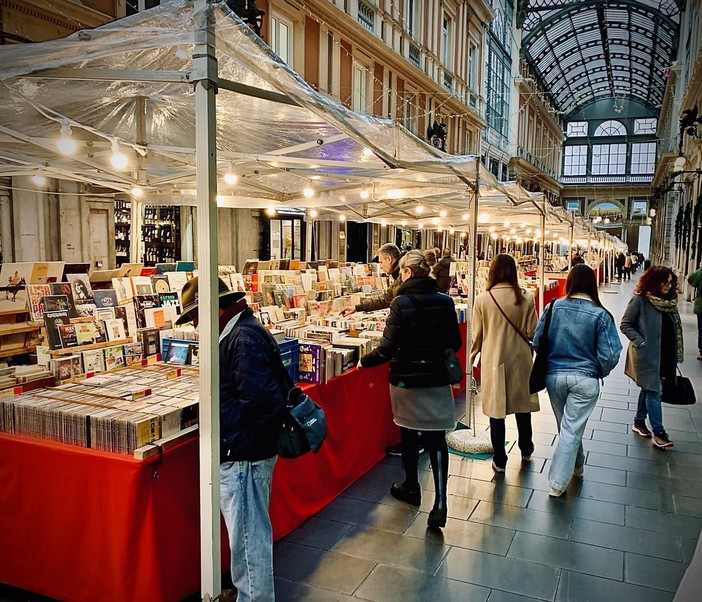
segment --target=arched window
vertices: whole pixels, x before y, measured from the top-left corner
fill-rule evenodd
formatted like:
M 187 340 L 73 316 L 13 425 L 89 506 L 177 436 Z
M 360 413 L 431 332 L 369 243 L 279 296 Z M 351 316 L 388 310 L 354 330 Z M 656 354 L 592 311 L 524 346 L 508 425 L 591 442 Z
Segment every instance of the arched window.
M 627 136 L 625 125 L 618 121 L 610 120 L 604 122 L 597 127 L 594 134 L 595 137 L 612 136 Z

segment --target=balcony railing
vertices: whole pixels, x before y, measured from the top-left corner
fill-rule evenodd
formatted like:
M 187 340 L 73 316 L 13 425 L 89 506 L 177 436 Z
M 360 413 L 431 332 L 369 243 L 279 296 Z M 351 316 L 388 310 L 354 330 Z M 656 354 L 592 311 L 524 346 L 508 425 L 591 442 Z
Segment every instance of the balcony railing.
M 640 184 L 650 184 L 653 179 L 653 175 L 588 175 L 584 176 L 561 176 L 559 181 L 563 184 L 615 184 L 619 183 Z
M 418 68 L 420 68 L 421 60 L 421 51 L 419 47 L 411 43 L 410 42 L 409 47 L 408 58 L 411 63 Z
M 375 8 L 362 0 L 359 0 L 358 5 L 358 22 L 369 31 L 373 33 L 375 32 L 374 24 L 375 20 Z

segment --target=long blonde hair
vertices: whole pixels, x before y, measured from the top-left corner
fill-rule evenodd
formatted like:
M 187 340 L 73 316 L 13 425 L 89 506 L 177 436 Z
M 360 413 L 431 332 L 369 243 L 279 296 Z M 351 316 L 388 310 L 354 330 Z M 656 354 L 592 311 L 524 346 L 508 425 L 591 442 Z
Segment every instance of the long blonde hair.
M 407 268 L 411 270 L 414 277 L 421 277 L 429 275 L 430 271 L 430 268 L 426 261 L 424 254 L 421 250 L 411 250 L 400 259 L 399 266 L 401 270 Z

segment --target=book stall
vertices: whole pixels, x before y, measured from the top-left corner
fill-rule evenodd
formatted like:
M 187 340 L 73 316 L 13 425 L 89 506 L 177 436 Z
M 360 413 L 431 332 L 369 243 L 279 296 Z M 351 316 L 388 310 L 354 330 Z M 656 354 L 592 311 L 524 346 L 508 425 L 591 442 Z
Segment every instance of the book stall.
M 360 355 L 376 344 L 386 318 L 383 312 L 339 318 L 339 309 L 385 289 L 388 280 L 371 264 L 243 260 L 238 267 L 218 265 L 218 208 L 275 211 L 293 208 L 305 212 L 308 231 L 320 220 L 367 222 L 460 236 L 469 260 L 457 279 L 466 298 L 455 303 L 465 343 L 470 337 L 469 315 L 478 277 L 478 221 L 486 239 L 519 243 L 508 222 L 540 231 L 518 255 L 525 280 L 536 266 L 540 307 L 545 301 L 545 224 L 570 232 L 567 253 L 572 249 L 574 217 L 515 184 L 499 182 L 475 156 L 446 156 L 394 123 L 355 113 L 309 87 L 223 4 L 177 0 L 100 28 L 46 44 L 2 47 L 0 103 L 5 152 L 26 158 L 21 165 L 0 166 L 0 175 L 64 179 L 114 192 L 119 203 L 116 270 L 97 271 L 45 264 L 56 273 L 40 275 L 43 268 L 4 264 L 0 275 L 10 318 L 0 312 L 0 355 L 36 354 L 36 383 L 52 379 L 31 391 L 31 369 L 18 367 L 2 374 L 0 438 L 0 581 L 63 600 L 150 600 L 177 601 L 198 590 L 213 597 L 219 591 L 220 569 L 228 563 L 218 511 L 218 458 L 213 456 L 218 434 L 217 320 L 201 320 L 196 342 L 192 329 L 170 327 L 179 310 L 178 293 L 195 267 L 196 256 L 203 314 L 215 313 L 218 274 L 235 290 L 244 290 L 260 321 L 273 329 L 290 373 L 327 412 L 328 436 L 319 452 L 276 463 L 270 512 L 278 539 L 325 506 L 384 456 L 386 447 L 400 438 L 391 418 L 386 366 L 361 371 L 352 369 Z M 59 132 L 76 132 L 74 156 L 56 153 L 46 140 Z M 178 229 L 184 206 L 196 213 L 196 229 Z

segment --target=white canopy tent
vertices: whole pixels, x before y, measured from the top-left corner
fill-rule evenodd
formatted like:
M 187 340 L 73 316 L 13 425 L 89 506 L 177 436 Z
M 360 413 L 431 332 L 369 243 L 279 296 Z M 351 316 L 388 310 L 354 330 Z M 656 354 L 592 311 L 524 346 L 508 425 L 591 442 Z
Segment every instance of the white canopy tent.
M 190 205 L 198 207 L 198 247 L 201 306 L 217 315 L 217 207 L 254 208 L 317 208 L 321 215 L 333 216 L 343 212 L 358 221 L 442 224 L 477 232 L 478 206 L 498 221 L 517 213 L 533 223 L 573 223 L 569 215 L 548 205 L 541 194 L 528 192 L 517 185 L 501 183 L 473 156 L 447 156 L 393 122 L 355 113 L 312 89 L 287 66 L 220 0 L 173 0 L 153 9 L 61 40 L 31 45 L 11 45 L 0 48 L 0 176 L 40 176 L 81 182 L 92 189 L 134 195 L 132 227 L 139 230 L 136 192 L 141 203 Z M 218 384 L 217 323 L 201 324 L 201 375 L 200 404 L 201 470 L 202 593 L 205 597 L 219 594 L 218 417 Z M 235 185 L 223 182 L 226 172 L 238 176 Z

